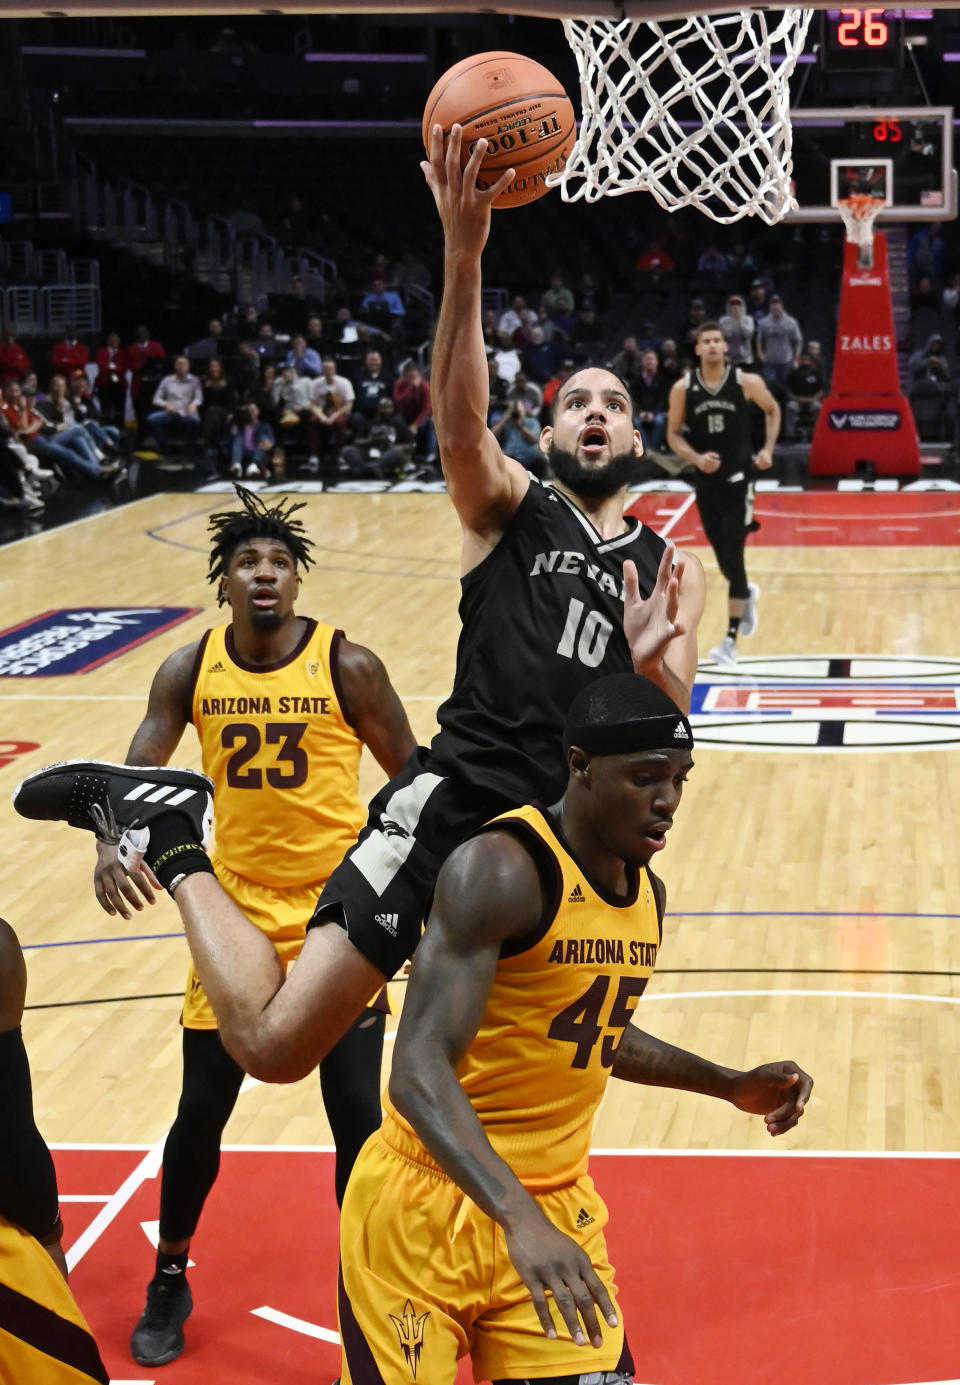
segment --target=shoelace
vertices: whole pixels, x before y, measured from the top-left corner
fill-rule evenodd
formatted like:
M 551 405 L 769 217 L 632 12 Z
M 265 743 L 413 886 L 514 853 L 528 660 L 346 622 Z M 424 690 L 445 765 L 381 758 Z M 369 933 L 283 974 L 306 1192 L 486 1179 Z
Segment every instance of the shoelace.
M 96 827 L 96 835 L 99 840 L 107 844 L 118 845 L 125 833 L 135 829 L 140 818 L 135 818 L 132 822 L 122 828 L 117 822 L 111 804 L 108 799 L 105 807 L 97 802 L 89 807 L 88 812 Z

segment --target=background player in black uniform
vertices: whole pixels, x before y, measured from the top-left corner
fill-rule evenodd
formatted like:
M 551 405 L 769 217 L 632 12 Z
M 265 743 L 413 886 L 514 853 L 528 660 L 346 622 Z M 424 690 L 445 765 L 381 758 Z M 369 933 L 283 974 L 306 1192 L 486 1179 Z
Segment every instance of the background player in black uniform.
M 199 845 L 203 831 L 182 812 L 160 813 L 136 798 L 151 835 L 145 857 L 179 907 L 200 977 L 215 1010 L 224 1044 L 246 1071 L 266 1080 L 293 1081 L 306 1074 L 354 1020 L 360 1009 L 416 947 L 436 876 L 449 852 L 482 822 L 532 799 L 555 802 L 567 780 L 561 734 L 567 709 L 580 689 L 604 674 L 642 672 L 687 711 L 697 662 L 696 633 L 706 586 L 699 561 L 678 556 L 657 535 L 623 514 L 626 488 L 642 450 L 625 385 L 607 369 L 583 368 L 561 383 L 542 441 L 558 481 L 548 490 L 503 452 L 487 425 L 489 375 L 481 325 L 481 253 L 489 233 L 492 202 L 509 180 L 508 172 L 486 191 L 475 185 L 485 140 L 461 171 L 459 126 L 453 128 L 445 155 L 438 125 L 424 167 L 445 233 L 445 288 L 434 347 L 431 383 L 441 462 L 463 532 L 461 630 L 453 694 L 439 711 L 440 731 L 372 801 L 367 826 L 323 891 L 297 965 L 285 979 L 272 948 L 221 890 Z M 113 803 L 120 826 L 130 822 L 129 780 L 102 770 L 69 768 L 29 777 L 16 795 L 17 808 L 27 817 L 61 816 L 87 827 L 66 801 L 80 775 Z
M 753 635 L 757 624 L 756 602 L 759 592 L 756 584 L 748 582 L 745 565 L 745 543 L 753 518 L 752 462 L 760 470 L 770 469 L 781 418 L 780 408 L 761 377 L 731 366 L 726 359 L 726 343 L 718 323 L 705 321 L 698 329 L 693 347 L 700 365 L 673 383 L 669 398 L 667 441 L 673 451 L 696 467 L 695 490 L 702 526 L 728 584 L 728 630 L 721 642 L 709 654 L 718 664 L 735 664 L 737 635 Z M 757 405 L 765 415 L 765 445 L 752 457 L 751 432 L 751 404 Z

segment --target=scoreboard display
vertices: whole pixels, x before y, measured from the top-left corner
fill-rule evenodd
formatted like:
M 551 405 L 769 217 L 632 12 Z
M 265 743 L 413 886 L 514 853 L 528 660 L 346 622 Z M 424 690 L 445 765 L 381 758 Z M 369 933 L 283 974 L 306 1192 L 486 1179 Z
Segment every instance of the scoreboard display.
M 823 70 L 829 73 L 846 73 L 899 70 L 904 64 L 904 19 L 902 10 L 868 9 L 828 9 L 821 13 L 821 58 Z

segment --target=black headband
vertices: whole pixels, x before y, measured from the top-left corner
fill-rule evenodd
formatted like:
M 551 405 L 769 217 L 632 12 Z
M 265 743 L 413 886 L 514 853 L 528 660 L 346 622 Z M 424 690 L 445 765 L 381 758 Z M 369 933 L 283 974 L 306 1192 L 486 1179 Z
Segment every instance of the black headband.
M 690 749 L 694 744 L 692 729 L 686 717 L 679 712 L 670 714 L 634 718 L 614 723 L 604 722 L 580 726 L 567 725 L 564 738 L 566 747 L 576 746 L 591 754 L 622 754 L 640 751 Z

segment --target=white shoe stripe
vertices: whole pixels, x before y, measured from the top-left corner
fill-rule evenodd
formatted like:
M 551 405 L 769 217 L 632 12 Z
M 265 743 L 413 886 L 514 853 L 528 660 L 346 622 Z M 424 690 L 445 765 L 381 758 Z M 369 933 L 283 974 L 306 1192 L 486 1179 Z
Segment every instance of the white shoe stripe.
M 137 785 L 124 797 L 124 801 L 135 800 L 140 798 L 153 787 L 148 781 Z
M 152 792 L 146 795 L 143 800 L 145 802 L 159 802 L 163 800 L 174 791 L 175 786 L 171 785 L 161 785 Z
M 176 806 L 186 801 L 196 794 L 196 790 L 191 788 L 183 788 L 167 801 L 167 806 Z

